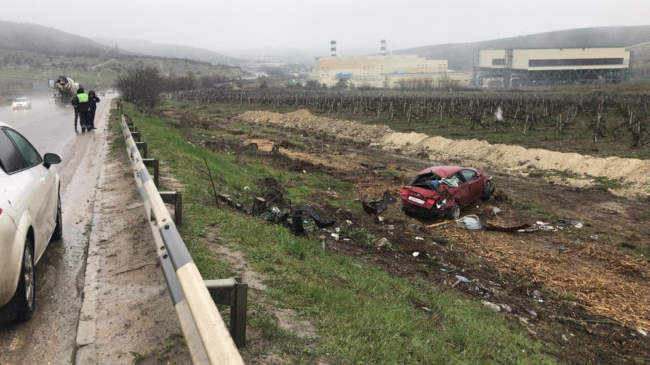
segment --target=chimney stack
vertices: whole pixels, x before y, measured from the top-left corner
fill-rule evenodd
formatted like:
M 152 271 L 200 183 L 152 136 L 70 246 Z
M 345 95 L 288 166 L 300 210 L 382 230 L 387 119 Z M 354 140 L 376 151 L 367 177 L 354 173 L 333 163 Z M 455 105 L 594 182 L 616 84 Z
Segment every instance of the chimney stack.
M 387 41 L 384 39 L 380 41 L 380 55 L 385 56 L 387 55 L 387 45 L 386 47 Z
M 333 39 L 330 43 L 330 49 L 331 55 L 332 57 L 336 57 L 336 41 L 334 40 Z

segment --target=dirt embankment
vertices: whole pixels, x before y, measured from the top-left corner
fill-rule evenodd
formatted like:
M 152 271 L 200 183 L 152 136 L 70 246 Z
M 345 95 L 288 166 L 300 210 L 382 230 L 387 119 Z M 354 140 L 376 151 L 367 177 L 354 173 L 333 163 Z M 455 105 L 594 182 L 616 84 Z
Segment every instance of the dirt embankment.
M 540 149 L 529 149 L 515 145 L 493 144 L 479 140 L 452 140 L 447 138 L 419 133 L 400 133 L 382 125 L 369 125 L 353 121 L 314 116 L 307 110 L 303 109 L 290 113 L 279 113 L 263 111 L 246 111 L 238 117 L 244 120 L 264 124 L 269 123 L 299 130 L 314 130 L 388 150 L 398 150 L 403 153 L 418 154 L 426 154 L 429 159 L 445 161 L 462 160 L 464 165 L 472 165 L 506 173 L 526 176 L 539 170 L 566 172 L 567 177 L 559 179 L 555 176 L 547 177 L 554 182 L 576 187 L 587 187 L 594 184 L 594 178 L 602 177 L 619 181 L 621 185 L 610 190 L 615 194 L 624 195 L 650 196 L 650 161 L 646 160 L 614 157 L 602 158 L 574 153 L 566 153 Z

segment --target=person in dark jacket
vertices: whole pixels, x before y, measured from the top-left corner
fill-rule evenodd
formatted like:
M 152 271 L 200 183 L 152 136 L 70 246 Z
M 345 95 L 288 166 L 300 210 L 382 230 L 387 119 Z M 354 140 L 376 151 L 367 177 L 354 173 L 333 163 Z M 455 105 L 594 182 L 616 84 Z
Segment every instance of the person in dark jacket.
M 91 128 L 88 123 L 89 105 L 90 107 L 89 99 L 89 95 L 85 93 L 83 88 L 79 87 L 77 94 L 72 98 L 71 102 L 75 110 L 78 114 L 81 127 L 82 133 Z M 75 126 L 76 128 L 76 121 Z
M 73 105 L 75 117 L 74 115 L 74 129 L 76 134 L 78 134 L 78 130 L 77 125 L 79 118 L 79 114 L 77 105 L 74 104 L 76 103 L 72 100 L 76 99 L 76 96 L 71 99 L 71 104 Z
M 96 129 L 94 125 L 94 121 L 96 109 L 97 108 L 96 104 L 101 101 L 100 100 L 96 95 L 96 93 L 92 90 L 88 92 L 89 98 L 89 103 L 88 122 L 91 130 L 92 129 Z

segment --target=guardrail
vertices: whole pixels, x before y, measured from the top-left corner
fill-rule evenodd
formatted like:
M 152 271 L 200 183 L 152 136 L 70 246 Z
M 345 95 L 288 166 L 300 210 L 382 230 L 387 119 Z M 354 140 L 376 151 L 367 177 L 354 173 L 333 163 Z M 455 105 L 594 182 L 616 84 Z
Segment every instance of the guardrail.
M 127 153 L 131 162 L 136 183 L 142 199 L 153 236 L 161 266 L 192 360 L 194 364 L 243 364 L 243 361 L 216 307 L 213 297 L 223 297 L 224 291 L 233 309 L 231 313 L 231 329 L 238 337 L 238 345 L 243 346 L 245 339 L 246 284 L 242 284 L 236 279 L 227 279 L 216 282 L 203 280 L 174 223 L 153 179 L 150 175 L 124 115 L 121 115 L 121 130 L 125 141 Z M 137 138 L 141 137 L 138 131 Z

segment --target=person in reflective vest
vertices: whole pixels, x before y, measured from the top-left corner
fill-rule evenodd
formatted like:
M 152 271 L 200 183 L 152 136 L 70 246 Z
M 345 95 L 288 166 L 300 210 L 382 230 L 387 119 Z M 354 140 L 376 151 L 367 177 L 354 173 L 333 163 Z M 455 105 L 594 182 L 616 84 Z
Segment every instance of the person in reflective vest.
M 89 120 L 88 122 L 90 104 L 89 101 L 89 95 L 85 93 L 83 88 L 79 87 L 77 94 L 72 98 L 71 102 L 75 110 L 79 117 L 79 121 L 81 128 L 82 133 L 90 130 Z M 76 117 L 75 119 L 75 132 L 76 130 Z

